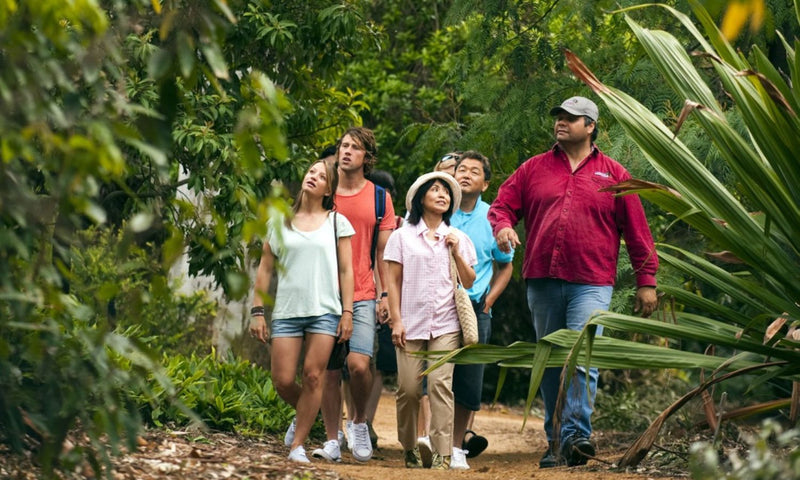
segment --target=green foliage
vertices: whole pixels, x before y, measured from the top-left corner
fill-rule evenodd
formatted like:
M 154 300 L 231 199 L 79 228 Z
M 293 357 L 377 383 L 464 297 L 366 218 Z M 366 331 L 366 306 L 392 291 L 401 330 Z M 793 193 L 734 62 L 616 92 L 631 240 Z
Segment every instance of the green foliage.
M 160 427 L 164 426 L 179 427 L 192 424 L 197 418 L 210 428 L 247 435 L 282 434 L 294 415 L 293 409 L 279 398 L 273 386 L 268 372 L 244 360 L 229 358 L 225 361 L 218 360 L 214 354 L 201 356 L 192 354 L 188 356 L 181 355 L 163 356 L 163 361 L 167 375 L 175 386 L 175 397 L 153 380 L 146 390 L 133 392 L 143 416 L 148 422 Z M 320 435 L 322 431 L 322 424 L 318 421 L 313 434 Z M 187 408 L 197 416 L 193 417 L 187 412 Z
M 758 433 L 746 435 L 748 450 L 745 456 L 741 456 L 737 450 L 722 451 L 712 444 L 705 442 L 694 443 L 691 448 L 690 467 L 692 478 L 698 480 L 776 480 L 800 477 L 800 430 L 796 429 L 784 430 L 775 420 L 765 420 Z
M 91 228 L 78 233 L 69 255 L 69 272 L 65 275 L 70 291 L 79 302 L 92 309 L 96 314 L 93 325 L 105 329 L 115 329 L 127 336 L 138 338 L 152 348 L 171 353 L 207 353 L 211 351 L 212 323 L 216 314 L 216 305 L 207 298 L 207 292 L 195 291 L 186 297 L 177 291 L 179 285 L 173 285 L 157 260 L 158 248 L 151 244 L 142 247 L 130 243 L 131 239 L 125 237 L 124 231 L 119 231 L 115 234 L 109 229 Z
M 166 391 L 171 389 L 168 379 L 158 374 L 158 365 L 140 342 L 92 326 L 92 311 L 65 294 L 61 299 L 62 310 L 29 308 L 27 322 L 6 322 L 4 328 L 0 367 L 0 439 L 18 451 L 35 447 L 43 470 L 48 475 L 55 468 L 69 468 L 84 458 L 99 472 L 108 461 L 110 453 L 117 453 L 121 443 L 128 448 L 135 448 L 135 437 L 140 421 L 139 413 L 125 392 L 140 381 L 143 371 L 153 371 L 153 381 Z M 67 457 L 61 457 L 63 440 L 78 427 L 92 442 L 75 450 Z
M 593 428 L 607 431 L 638 432 L 647 428 L 653 420 L 663 409 L 664 405 L 677 400 L 679 391 L 684 391 L 689 383 L 684 371 L 676 370 L 657 371 L 653 370 L 606 370 L 600 372 L 601 377 L 595 403 L 595 414 L 592 420 Z
M 199 297 L 174 301 L 162 275 L 140 260 L 144 252 L 125 253 L 132 240 L 166 242 L 160 251 L 168 261 L 182 252 L 194 226 L 205 227 L 207 218 L 223 221 L 212 225 L 219 237 L 241 249 L 243 235 L 257 231 L 270 180 L 261 180 L 259 194 L 251 187 L 260 177 L 261 151 L 279 155 L 284 147 L 280 94 L 269 79 L 251 69 L 240 73 L 247 100 L 233 113 L 219 80 L 229 73 L 219 49 L 230 18 L 223 2 L 169 2 L 162 10 L 160 2 L 68 1 L 0 2 L 0 132 L 0 323 L 0 438 L 16 451 L 34 450 L 46 476 L 85 457 L 98 472 L 123 443 L 131 448 L 140 423 L 139 413 L 125 391 L 136 386 L 146 372 L 169 393 L 169 383 L 143 342 L 114 333 L 115 321 L 130 334 L 140 312 L 142 334 L 155 335 L 157 313 L 175 315 L 167 343 L 178 344 L 178 322 L 197 312 L 210 313 Z M 183 100 L 178 87 L 192 86 L 217 98 L 205 102 L 234 120 L 226 126 L 227 144 L 196 136 L 193 152 L 201 152 L 195 165 L 173 162 L 172 128 Z M 181 167 L 192 171 L 196 179 L 220 178 L 219 198 L 236 202 L 225 213 L 240 220 L 238 230 L 230 228 L 228 219 L 199 210 L 175 195 L 184 182 L 177 178 Z M 86 247 L 79 232 L 92 224 L 124 225 L 123 241 L 114 247 L 71 251 L 71 245 Z M 72 431 L 86 434 L 92 443 L 60 459 L 63 439 Z M 119 298 L 125 313 L 114 318 L 109 311 L 109 300 Z M 226 164 L 203 162 L 202 153 Z M 70 270 L 73 253 L 78 271 Z M 234 145 L 230 138 L 248 138 Z M 225 271 L 235 278 L 235 268 Z

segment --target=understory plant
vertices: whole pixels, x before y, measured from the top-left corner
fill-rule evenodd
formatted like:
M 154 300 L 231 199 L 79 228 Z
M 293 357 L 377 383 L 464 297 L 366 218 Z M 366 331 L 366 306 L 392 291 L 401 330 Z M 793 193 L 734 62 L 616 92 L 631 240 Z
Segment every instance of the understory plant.
M 218 359 L 216 353 L 205 355 L 196 354 L 164 356 L 162 360 L 166 374 L 174 386 L 174 392 L 162 388 L 158 382 L 152 381 L 147 388 L 132 392 L 145 422 L 157 427 L 175 428 L 191 426 L 248 435 L 282 434 L 291 422 L 294 410 L 279 397 L 273 386 L 269 372 L 245 360 L 236 358 Z M 323 429 L 318 421 L 312 434 L 321 435 Z
M 775 420 L 767 419 L 761 425 L 759 431 L 744 435 L 748 451 L 740 452 L 735 449 L 723 449 L 711 442 L 698 442 L 693 444 L 690 450 L 690 469 L 693 480 L 778 480 L 800 477 L 800 428 L 785 429 Z

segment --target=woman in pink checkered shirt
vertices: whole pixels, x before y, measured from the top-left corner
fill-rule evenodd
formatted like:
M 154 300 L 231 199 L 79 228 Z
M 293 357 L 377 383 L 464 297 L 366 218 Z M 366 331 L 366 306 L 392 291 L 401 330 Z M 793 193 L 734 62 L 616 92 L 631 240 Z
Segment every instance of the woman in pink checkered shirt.
M 390 320 L 398 367 L 397 417 L 398 438 L 404 449 L 406 468 L 421 468 L 423 464 L 417 445 L 417 418 L 422 388 L 423 359 L 410 354 L 417 351 L 444 351 L 456 349 L 461 346 L 461 331 L 454 300 L 454 287 L 450 274 L 450 254 L 452 250 L 459 276 L 465 288 L 470 288 L 476 276 L 473 266 L 477 263 L 476 251 L 471 241 L 463 232 L 449 226 L 449 219 L 460 203 L 461 191 L 453 176 L 440 172 L 432 172 L 419 177 L 410 188 L 406 197 L 406 207 L 409 212 L 408 220 L 404 226 L 394 231 L 386 245 L 384 259 L 388 264 L 389 275 L 388 284 Z M 447 364 L 428 374 L 428 391 L 432 412 L 430 437 L 433 449 L 431 469 L 448 469 L 452 450 L 453 408 L 452 378 L 453 364 Z

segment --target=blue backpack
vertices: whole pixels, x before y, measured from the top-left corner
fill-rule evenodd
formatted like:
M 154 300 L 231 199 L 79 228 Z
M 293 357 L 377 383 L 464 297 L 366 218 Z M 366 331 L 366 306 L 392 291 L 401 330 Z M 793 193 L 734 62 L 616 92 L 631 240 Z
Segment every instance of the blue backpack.
M 386 189 L 374 183 L 375 187 L 375 215 L 376 221 L 373 234 L 370 255 L 371 263 L 370 268 L 374 269 L 377 244 L 377 239 L 379 232 L 379 227 L 385 214 Z

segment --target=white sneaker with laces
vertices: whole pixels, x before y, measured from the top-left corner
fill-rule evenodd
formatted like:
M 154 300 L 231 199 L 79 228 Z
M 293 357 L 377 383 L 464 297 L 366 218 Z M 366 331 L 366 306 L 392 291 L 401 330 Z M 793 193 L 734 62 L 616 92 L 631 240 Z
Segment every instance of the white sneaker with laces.
M 466 460 L 466 455 L 468 451 L 453 446 L 452 454 L 450 462 L 450 469 L 459 470 L 466 470 L 470 469 L 470 468 Z
M 284 440 L 285 446 L 290 447 L 294 440 L 296 428 L 296 417 L 294 417 L 285 435 Z
M 333 462 L 341 462 L 341 454 L 338 440 L 329 440 L 324 443 L 323 448 L 319 448 L 314 450 L 312 454 L 313 457 L 318 458 L 324 459 Z
M 347 448 L 352 452 L 354 444 L 353 421 L 347 420 L 345 424 L 346 442 Z
M 365 462 L 371 459 L 373 451 L 369 435 L 368 425 L 365 423 L 354 424 L 352 426 L 353 438 L 350 440 L 353 457 L 358 461 Z
M 348 448 L 348 443 L 344 433 L 342 430 L 339 430 L 337 435 L 340 451 L 345 449 Z
M 432 460 L 433 452 L 432 447 L 429 436 L 422 436 L 418 438 L 417 443 L 417 447 L 419 451 L 422 464 L 423 468 L 430 468 L 432 464 Z
M 307 457 L 304 447 L 301 445 L 290 451 L 288 458 L 289 460 L 300 463 L 310 463 L 310 461 Z

